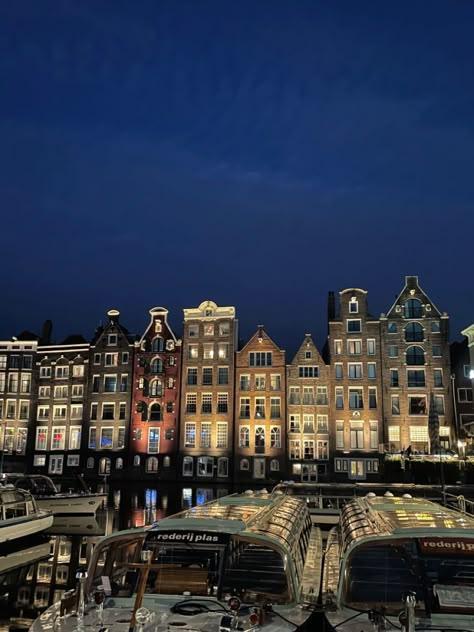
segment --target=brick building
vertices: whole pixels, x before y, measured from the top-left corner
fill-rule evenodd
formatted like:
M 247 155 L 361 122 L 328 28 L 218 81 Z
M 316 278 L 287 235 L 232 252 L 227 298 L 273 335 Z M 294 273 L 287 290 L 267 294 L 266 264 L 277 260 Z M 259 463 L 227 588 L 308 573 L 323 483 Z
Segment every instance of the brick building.
M 289 473 L 292 479 L 304 481 L 317 481 L 325 478 L 328 472 L 329 456 L 329 401 L 328 394 L 329 368 L 325 363 L 314 343 L 310 334 L 307 334 L 292 362 L 287 368 L 287 422 Z
M 232 470 L 233 412 L 234 390 L 234 361 L 238 331 L 238 322 L 235 316 L 235 307 L 219 307 L 213 301 L 205 301 L 197 307 L 184 310 L 184 324 L 181 393 L 180 426 L 180 474 L 184 479 L 228 481 Z
M 259 326 L 257 331 L 241 350 L 236 353 L 236 387 L 235 410 L 236 428 L 234 448 L 235 454 L 234 481 L 238 482 L 253 481 L 278 481 L 286 472 L 287 467 L 286 452 L 286 425 L 285 421 L 286 399 L 286 377 L 285 354 L 264 330 L 263 326 Z
M 177 340 L 168 322 L 168 310 L 161 307 L 156 307 L 150 310 L 150 323 L 139 341 L 135 343 L 134 372 L 133 379 L 130 450 L 130 470 L 134 477 L 144 478 L 175 479 L 177 467 L 178 431 L 181 354 L 181 340 Z
M 354 288 L 339 291 L 339 305 L 336 306 L 333 292 L 329 294 L 328 312 L 330 368 L 331 374 L 329 382 L 331 394 L 330 425 L 334 434 L 333 469 L 337 479 L 349 479 L 353 480 L 376 479 L 379 474 L 379 445 L 382 441 L 382 380 L 380 366 L 380 338 L 379 321 L 371 316 L 368 311 L 367 291 Z

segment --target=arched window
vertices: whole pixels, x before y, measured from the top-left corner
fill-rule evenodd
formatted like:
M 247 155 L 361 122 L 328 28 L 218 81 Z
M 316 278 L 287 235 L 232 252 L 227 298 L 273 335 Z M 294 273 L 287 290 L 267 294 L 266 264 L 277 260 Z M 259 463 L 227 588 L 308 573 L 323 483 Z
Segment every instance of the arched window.
M 281 433 L 280 428 L 275 426 L 271 428 L 271 444 L 270 444 L 272 448 L 281 448 Z
M 123 469 L 123 459 L 119 457 L 119 458 L 116 459 L 115 466 L 116 469 L 119 470 Z
M 256 427 L 255 432 L 255 447 L 258 448 L 264 448 L 265 446 L 265 428 L 263 427 Z
M 425 364 L 425 356 L 423 348 L 419 346 L 412 346 L 407 349 L 406 354 L 406 361 L 407 365 L 412 366 L 417 366 Z
M 249 460 L 244 458 L 240 460 L 240 470 L 243 471 L 249 471 L 250 467 L 249 462 Z
M 152 374 L 162 374 L 164 370 L 163 361 L 159 358 L 154 358 L 151 363 L 150 368 Z
M 163 393 L 163 386 L 161 381 L 157 379 L 153 379 L 150 385 L 150 396 L 153 397 L 162 397 Z
M 193 458 L 189 456 L 185 456 L 183 459 L 183 476 L 192 476 L 193 474 Z
M 170 467 L 171 461 L 170 457 L 169 456 L 165 456 L 163 460 L 163 467 Z
M 87 469 L 93 469 L 94 467 L 94 459 L 93 457 L 89 457 L 87 460 L 87 466 L 86 464 Z
M 161 407 L 159 403 L 155 403 L 150 406 L 150 413 L 149 420 L 152 421 L 162 421 L 162 412 Z
M 411 322 L 406 325 L 404 330 L 405 332 L 405 342 L 422 342 L 424 339 L 424 333 L 423 328 L 421 324 L 416 322 Z
M 103 475 L 107 475 L 110 474 L 111 468 L 111 463 L 110 458 L 105 457 L 100 459 L 99 466 L 99 473 Z
M 149 457 L 146 462 L 146 472 L 150 473 L 154 473 L 158 472 L 158 458 L 156 457 Z
M 270 463 L 270 470 L 275 472 L 278 471 L 279 471 L 280 467 L 279 461 L 276 459 L 272 459 Z
M 404 305 L 404 317 L 412 319 L 413 318 L 421 318 L 423 315 L 422 305 L 420 300 L 416 299 L 408 299 Z
M 220 457 L 217 461 L 217 475 L 221 477 L 227 477 L 228 475 L 228 458 L 224 457 Z
M 157 337 L 153 339 L 152 344 L 152 352 L 156 353 L 165 351 L 164 350 L 164 339 L 160 337 Z
M 140 465 L 140 457 L 139 455 L 135 455 L 133 461 L 134 468 L 135 467 L 139 467 Z

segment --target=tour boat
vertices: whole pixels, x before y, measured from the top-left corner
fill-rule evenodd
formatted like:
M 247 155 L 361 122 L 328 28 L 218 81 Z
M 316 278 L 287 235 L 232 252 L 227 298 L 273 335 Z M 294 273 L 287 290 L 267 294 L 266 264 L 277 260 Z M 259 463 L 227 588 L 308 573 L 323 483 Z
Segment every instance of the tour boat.
M 51 554 L 51 545 L 49 540 L 43 535 L 35 535 L 30 538 L 16 540 L 7 544 L 0 545 L 0 575 L 10 572 L 22 567 L 28 566 L 44 559 L 48 559 Z
M 94 493 L 87 491 L 79 492 L 75 491 L 65 492 L 60 492 L 49 476 L 34 474 L 30 475 L 20 474 L 5 474 L 5 480 L 16 487 L 29 491 L 34 497 L 40 509 L 51 511 L 54 515 L 73 514 L 95 514 L 98 508 L 102 506 L 106 500 L 106 494 Z
M 474 519 L 470 516 L 422 498 L 413 498 L 407 494 L 397 498 L 390 493 L 380 496 L 370 493 L 365 497 L 357 498 L 347 503 L 341 510 L 340 524 L 329 532 L 324 559 L 322 583 L 322 604 L 330 630 L 336 628 L 341 632 L 361 632 L 401 629 L 407 631 L 422 630 L 468 632 L 474 630 Z
M 16 489 L 10 485 L 0 485 L 0 544 L 31 535 L 43 531 L 51 526 L 53 522 L 53 516 L 51 512 L 42 511 L 38 508 L 34 499 L 30 493 L 20 489 Z
M 246 492 L 232 495 L 187 510 L 159 521 L 150 527 L 117 532 L 103 538 L 94 549 L 87 573 L 80 574 L 80 585 L 76 594 L 68 595 L 41 615 L 32 626 L 32 632 L 44 632 L 53 628 L 69 632 L 98 623 L 110 632 L 126 632 L 135 628 L 159 632 L 182 629 L 198 632 L 220 632 L 228 630 L 283 632 L 314 629 L 311 620 L 317 615 L 314 611 L 320 590 L 322 551 L 321 531 L 312 525 L 307 507 L 303 501 L 279 494 Z M 98 605 L 95 612 L 87 606 L 95 600 Z

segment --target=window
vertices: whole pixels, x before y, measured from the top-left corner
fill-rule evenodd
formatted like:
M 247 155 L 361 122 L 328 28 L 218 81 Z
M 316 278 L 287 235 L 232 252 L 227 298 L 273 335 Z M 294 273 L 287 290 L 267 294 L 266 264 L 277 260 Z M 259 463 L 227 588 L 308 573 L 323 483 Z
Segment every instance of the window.
M 17 373 L 10 373 L 8 376 L 8 392 L 11 393 L 17 393 L 18 389 L 19 379 L 19 377 Z
M 94 467 L 94 459 L 93 457 L 89 457 L 87 460 L 87 464 L 86 465 L 87 469 L 93 469 Z
M 162 408 L 160 404 L 156 402 L 152 404 L 151 403 L 149 410 L 149 420 L 152 422 L 161 422 L 163 419 L 162 412 Z
M 35 450 L 47 450 L 48 427 L 37 427 L 36 432 Z
M 243 471 L 249 471 L 250 469 L 250 464 L 248 459 L 241 459 L 240 462 L 240 470 Z
M 400 427 L 398 426 L 392 426 L 392 425 L 388 427 L 388 436 L 389 442 L 399 442 L 400 440 Z
M 211 386 L 213 382 L 213 371 L 212 367 L 206 367 L 202 369 L 202 385 L 207 386 Z
M 17 454 L 20 454 L 24 455 L 26 450 L 27 437 L 28 431 L 26 428 L 19 428 L 17 432 L 17 437 L 16 450 Z
M 202 456 L 197 458 L 197 475 L 204 477 L 212 477 L 214 468 L 214 459 L 215 458 L 211 457 Z
M 336 421 L 336 449 L 344 449 L 344 422 L 342 421 Z
M 199 325 L 195 324 L 190 324 L 188 327 L 188 336 L 191 337 L 197 337 L 199 334 Z
M 427 415 L 427 407 L 426 396 L 409 396 L 408 401 L 409 399 L 409 415 Z
M 272 374 L 270 380 L 270 390 L 273 391 L 280 391 L 281 389 L 281 378 L 280 374 Z
M 58 427 L 53 427 L 52 432 L 51 450 L 65 450 L 65 427 L 61 426 L 56 426 Z
M 406 354 L 406 361 L 407 365 L 411 366 L 416 365 L 414 366 L 425 365 L 425 356 L 423 348 L 418 346 L 412 346 L 407 349 Z
M 391 398 L 391 411 L 393 415 L 400 415 L 400 399 L 399 395 L 392 395 Z
M 399 386 L 399 380 L 398 369 L 390 369 L 390 386 L 396 388 L 400 387 Z
M 280 470 L 280 465 L 278 460 L 276 459 L 272 459 L 270 462 L 270 471 L 276 472 Z
M 203 346 L 203 358 L 206 359 L 213 359 L 214 357 L 214 345 L 211 343 L 205 343 Z
M 361 379 L 362 377 L 362 364 L 360 363 L 349 363 L 348 366 L 348 375 L 349 379 Z
M 419 323 L 415 322 L 411 322 L 406 325 L 404 330 L 405 332 L 405 342 L 422 342 L 424 339 L 424 332 L 423 328 Z
M 219 343 L 218 346 L 218 358 L 221 359 L 228 359 L 229 355 L 229 344 L 227 343 Z
M 318 386 L 317 388 L 316 403 L 318 405 L 328 405 L 328 400 L 327 387 L 325 386 Z
M 92 387 L 92 392 L 94 393 L 98 393 L 100 388 L 100 376 L 96 375 L 93 376 Z
M 341 355 L 342 353 L 342 340 L 335 340 L 334 343 L 334 354 L 337 355 Z
M 434 395 L 434 404 L 436 412 L 440 415 L 444 415 L 445 411 L 444 400 L 444 396 L 442 395 Z
M 343 364 L 341 363 L 336 363 L 335 366 L 335 378 L 338 379 L 343 379 Z
M 73 377 L 75 378 L 84 376 L 84 365 L 74 365 L 73 368 Z
M 5 388 L 6 380 L 6 374 L 4 373 L 0 373 L 0 392 L 4 392 Z M 44 387 L 40 387 L 39 390 L 40 393 L 42 388 Z M 40 396 L 41 398 L 41 395 Z
M 214 324 L 212 323 L 205 323 L 203 327 L 204 335 L 205 336 L 213 336 L 214 334 Z
M 152 353 L 161 353 L 164 351 L 165 345 L 164 339 L 160 337 L 155 337 L 152 341 L 151 349 Z
M 98 405 L 97 403 L 92 403 L 91 406 L 90 418 L 91 420 L 95 420 L 97 419 L 97 415 Z
M 388 356 L 392 358 L 394 358 L 398 357 L 398 347 L 395 345 L 389 345 L 388 350 Z
M 229 371 L 228 367 L 218 367 L 218 385 L 228 385 L 229 381 Z
M 431 332 L 434 333 L 439 333 L 440 331 L 440 322 L 437 320 L 431 322 Z
M 310 350 L 305 350 L 305 359 L 311 359 L 312 357 L 312 351 Z
M 279 419 L 281 415 L 280 412 L 280 398 L 278 397 L 272 397 L 270 400 L 270 407 L 271 405 L 270 414 L 270 418 L 273 419 Z
M 307 434 L 312 434 L 315 432 L 314 419 L 314 415 L 312 414 L 304 414 L 303 417 L 303 432 Z
M 187 395 L 186 393 L 186 413 L 189 414 L 196 414 L 197 412 L 197 395 L 188 393 Z
M 389 334 L 397 333 L 398 329 L 397 327 L 397 323 L 393 321 L 389 321 L 388 324 L 387 329 Z
M 239 447 L 244 448 L 248 448 L 250 445 L 250 430 L 249 426 L 240 426 L 239 431 Z
M 243 391 L 249 391 L 250 389 L 250 376 L 248 375 L 241 375 L 240 378 L 240 390 Z
M 425 370 L 408 370 L 407 375 L 408 387 L 425 387 Z
M 369 443 L 370 445 L 370 449 L 374 450 L 378 449 L 378 443 L 379 445 L 378 436 L 379 438 L 378 429 L 378 422 L 376 421 L 370 421 L 369 424 L 370 435 L 370 439 Z
M 198 368 L 187 368 L 187 375 L 186 384 L 189 385 L 197 385 L 198 372 Z
M 16 401 L 12 400 L 7 400 L 6 415 L 7 419 L 12 419 L 16 418 Z
M 318 414 L 317 417 L 317 433 L 320 434 L 328 434 L 328 415 L 322 415 Z
M 27 394 L 31 393 L 31 374 L 21 374 L 20 392 L 23 394 Z
M 361 332 L 362 328 L 361 327 L 361 320 L 359 319 L 348 319 L 347 322 L 347 332 L 350 333 L 357 333 Z
M 272 352 L 249 352 L 249 366 L 253 366 L 257 367 L 262 366 L 272 366 Z
M 358 302 L 356 298 L 354 297 L 352 297 L 349 303 L 349 313 L 354 314 L 354 313 L 358 313 Z
M 302 378 L 318 378 L 319 376 L 319 367 L 317 366 L 299 366 L 299 377 Z
M 374 363 L 368 363 L 367 368 L 367 374 L 369 379 L 376 379 L 376 364 Z
M 8 454 L 12 454 L 14 445 L 14 436 L 15 430 L 14 428 L 6 427 L 4 431 L 3 438 L 3 445 L 2 452 Z
M 327 440 L 318 440 L 317 443 L 317 459 L 320 460 L 327 460 L 329 459 L 329 455 L 328 442 Z
M 197 359 L 198 357 L 198 345 L 196 344 L 191 344 L 189 345 L 188 346 L 188 359 Z
M 409 430 L 410 432 L 410 442 L 423 442 L 427 443 L 429 439 L 428 432 L 428 426 L 410 426 Z
M 240 406 L 239 417 L 242 418 L 250 418 L 250 398 L 240 398 Z
M 167 401 L 166 404 L 166 412 L 169 413 L 173 413 L 174 411 L 174 403 L 171 401 Z
M 6 370 L 7 368 L 7 355 L 0 355 L 0 370 Z
M 219 323 L 218 332 L 219 330 L 219 336 L 223 336 L 222 337 L 231 335 L 230 334 L 230 323 L 228 322 L 221 322 L 223 323 Z
M 404 317 L 411 319 L 422 318 L 423 312 L 421 302 L 417 299 L 408 299 L 404 305 Z
M 157 457 L 150 457 L 146 459 L 145 465 L 145 469 L 147 473 L 154 473 L 158 472 L 158 469 L 159 465 Z
M 227 457 L 221 457 L 217 459 L 217 476 L 220 477 L 227 477 L 228 475 L 228 470 L 229 462 Z
M 63 455 L 51 456 L 50 455 L 49 460 L 48 474 L 54 474 L 58 475 L 62 474 L 63 470 L 63 462 L 64 458 Z
M 222 414 L 227 414 L 228 412 L 228 393 L 218 393 L 217 398 L 217 413 Z
M 278 426 L 273 426 L 270 430 L 270 446 L 271 448 L 280 449 L 281 447 L 281 430 Z
M 105 376 L 104 377 L 104 392 L 116 392 L 117 384 L 117 376 L 115 375 L 107 375 Z
M 30 402 L 28 401 L 21 400 L 19 404 L 19 419 L 22 420 L 27 420 L 29 419 L 30 407 Z
M 95 365 L 99 365 L 101 362 L 101 354 L 99 353 L 95 353 L 94 356 L 94 363 Z
M 300 404 L 300 388 L 297 386 L 290 386 L 289 393 L 289 404 L 295 405 Z
M 163 467 L 170 467 L 171 463 L 171 460 L 169 456 L 165 456 L 163 460 Z
M 443 387 L 443 370 L 435 367 L 434 372 L 434 386 L 437 387 Z
M 201 422 L 200 441 L 200 448 L 204 448 L 206 449 L 211 447 L 211 422 Z
M 72 398 L 81 398 L 83 397 L 83 393 L 84 387 L 82 384 L 76 384 L 72 386 Z
M 159 453 L 160 443 L 160 428 L 149 428 L 148 435 L 148 450 L 147 450 L 149 454 L 155 454 Z
M 253 415 L 257 418 L 265 418 L 265 398 L 263 397 L 256 397 L 255 400 L 255 415 Z
M 255 375 L 255 390 L 260 391 L 264 391 L 265 389 L 265 375 Z
M 115 404 L 111 403 L 104 403 L 102 406 L 102 420 L 113 420 L 115 416 Z
M 369 387 L 368 391 L 369 401 L 369 409 L 376 409 L 377 407 L 377 389 L 374 387 Z
M 344 395 L 343 388 L 341 387 L 336 387 L 335 391 L 335 395 L 336 409 L 343 409 L 344 407 Z
M 51 367 L 41 367 L 40 370 L 40 378 L 50 378 L 51 376 Z
M 122 364 L 128 364 L 129 360 L 129 352 L 122 352 Z
M 108 337 L 107 345 L 111 346 L 117 344 L 117 334 L 109 334 Z
M 47 465 L 46 464 L 46 455 L 35 455 L 33 460 L 33 464 L 35 467 L 39 467 Z
M 65 419 L 67 416 L 67 406 L 54 406 L 53 411 L 53 418 L 56 419 Z
M 83 405 L 81 404 L 75 404 L 71 406 L 71 419 L 82 419 L 83 413 Z
M 303 405 L 314 405 L 314 388 L 311 386 L 303 386 Z
M 204 393 L 206 394 L 202 394 L 201 413 L 204 414 L 212 414 L 212 394 L 208 393 L 210 394 Z
M 433 345 L 432 348 L 432 353 L 433 357 L 442 357 L 441 346 L 439 345 Z
M 81 446 L 81 426 L 71 426 L 69 432 L 69 450 L 79 450 Z
M 349 388 L 349 408 L 353 410 L 354 409 L 361 409 L 364 407 L 363 402 L 363 389 L 361 388 L 353 389 L 355 388 Z
M 290 414 L 289 417 L 289 432 L 293 433 L 298 432 L 300 432 L 300 415 L 298 414 Z
M 257 426 L 255 429 L 255 448 L 257 449 L 259 448 L 264 449 L 265 447 L 265 428 L 261 426 Z
M 347 343 L 347 350 L 349 355 L 360 355 L 362 352 L 362 345 L 361 340 L 348 340 Z
M 101 430 L 100 448 L 109 449 L 113 448 L 113 428 L 103 427 Z
M 303 443 L 303 458 L 306 460 L 314 460 L 315 456 L 314 440 L 304 440 Z
M 458 402 L 462 403 L 467 402 L 473 402 L 473 392 L 471 388 L 458 388 Z
M 57 366 L 55 369 L 55 378 L 58 379 L 65 379 L 69 377 L 69 366 Z
M 301 447 L 300 440 L 290 440 L 289 445 L 289 458 L 292 460 L 301 459 Z
M 160 358 L 154 358 L 151 362 L 150 366 L 150 370 L 152 374 L 163 374 L 164 372 L 164 367 L 163 360 Z
M 216 444 L 216 448 L 223 449 L 228 447 L 228 424 L 225 422 L 217 422 Z
M 375 355 L 376 353 L 376 343 L 375 339 L 367 339 L 367 355 Z
M 350 449 L 364 449 L 364 431 L 363 422 L 350 422 Z
M 463 365 L 463 369 L 464 377 L 470 378 L 471 380 L 471 366 L 469 365 Z
M 185 447 L 190 448 L 196 448 L 196 423 L 185 423 Z
M 150 383 L 149 392 L 151 397 L 162 397 L 163 395 L 163 384 L 160 380 L 156 379 L 153 379 Z
M 140 465 L 141 460 L 139 455 L 135 455 L 133 459 L 133 466 L 135 467 L 139 467 Z
M 122 374 L 121 377 L 120 388 L 120 392 L 122 393 L 126 393 L 128 388 L 128 374 Z

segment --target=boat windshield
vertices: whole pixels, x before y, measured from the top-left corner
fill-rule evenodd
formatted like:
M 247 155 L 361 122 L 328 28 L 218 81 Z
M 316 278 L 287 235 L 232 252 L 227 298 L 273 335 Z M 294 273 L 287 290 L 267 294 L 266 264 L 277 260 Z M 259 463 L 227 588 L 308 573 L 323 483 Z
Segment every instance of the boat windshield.
M 33 478 L 34 484 L 34 493 L 40 495 L 53 495 L 59 493 L 55 485 L 51 479 L 47 477 L 39 476 Z
M 446 538 L 427 537 L 423 538 L 391 541 L 373 542 L 357 547 L 348 560 L 348 567 L 345 575 L 344 604 L 360 609 L 369 609 L 378 604 L 384 604 L 388 611 L 400 612 L 404 595 L 410 591 L 416 594 L 417 607 L 425 610 L 427 614 L 439 612 L 472 612 L 474 608 L 474 539 Z

